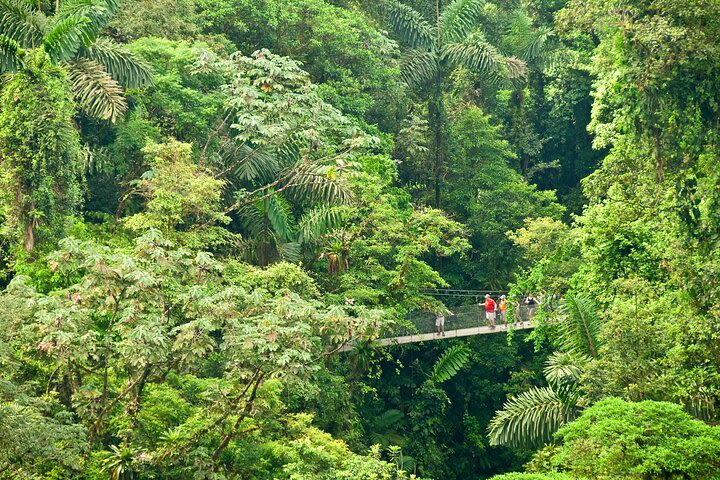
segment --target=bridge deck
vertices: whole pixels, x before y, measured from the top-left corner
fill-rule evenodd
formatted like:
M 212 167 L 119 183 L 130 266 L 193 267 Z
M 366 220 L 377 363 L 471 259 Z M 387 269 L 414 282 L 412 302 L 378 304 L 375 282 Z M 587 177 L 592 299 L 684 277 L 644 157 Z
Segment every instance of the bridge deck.
M 533 322 L 526 322 L 522 325 L 518 324 L 513 326 L 509 329 L 507 324 L 498 325 L 494 328 L 487 326 L 482 326 L 451 330 L 447 330 L 444 336 L 440 336 L 435 333 L 422 333 L 381 339 L 377 340 L 376 344 L 383 346 L 421 342 L 425 341 L 440 340 L 477 335 L 506 332 L 511 329 L 514 330 L 522 330 L 535 328 Z M 338 351 L 342 352 L 351 350 L 355 347 L 353 343 L 349 343 L 340 348 Z

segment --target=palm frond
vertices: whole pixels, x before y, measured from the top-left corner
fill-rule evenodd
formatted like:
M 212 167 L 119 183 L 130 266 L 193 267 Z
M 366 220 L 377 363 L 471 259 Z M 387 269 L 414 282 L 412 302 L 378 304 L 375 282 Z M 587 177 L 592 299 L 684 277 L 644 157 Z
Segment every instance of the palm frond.
M 529 37 L 524 49 L 519 52 L 521 58 L 526 61 L 538 58 L 543 52 L 548 44 L 555 34 L 554 30 L 546 26 L 541 26 L 533 32 L 531 36 Z
M 505 57 L 499 53 L 495 47 L 485 40 L 479 32 L 476 32 L 461 43 L 451 43 L 447 44 L 443 47 L 442 56 L 454 65 L 462 66 L 472 71 L 487 72 L 497 71 L 502 68 L 505 62 Z
M 404 416 L 403 412 L 399 410 L 395 409 L 389 409 L 384 412 L 380 415 L 376 417 L 373 422 L 373 426 L 378 429 L 386 429 L 401 420 Z
M 315 203 L 321 202 L 328 203 L 348 203 L 351 195 L 348 187 L 343 180 L 342 176 L 337 173 L 337 169 L 333 166 L 302 163 L 294 167 L 287 175 L 286 179 L 288 196 L 294 200 Z
M 439 68 L 438 61 L 438 57 L 434 53 L 420 50 L 410 50 L 403 58 L 401 64 L 401 77 L 408 85 L 415 86 L 419 86 L 424 84 L 434 78 Z
M 432 377 L 435 382 L 441 383 L 450 379 L 464 366 L 468 359 L 470 352 L 468 348 L 463 345 L 455 345 L 444 352 L 443 354 L 434 365 Z
M 555 386 L 573 385 L 579 381 L 582 374 L 584 365 L 586 365 L 589 359 L 583 355 L 579 355 L 569 352 L 563 352 L 557 351 L 550 355 L 547 360 L 544 369 L 544 373 L 549 383 Z
M 277 244 L 277 248 L 278 256 L 282 259 L 288 262 L 295 263 L 300 262 L 302 258 L 302 250 L 300 244 L 296 242 L 285 242 Z
M 40 44 L 44 35 L 46 24 L 46 18 L 42 13 L 35 10 L 31 4 L 22 0 L 0 0 L 0 32 L 8 38 L 15 41 L 22 47 L 29 47 L 31 48 Z
M 290 241 L 294 237 L 294 233 L 292 225 L 292 217 L 291 208 L 287 201 L 282 196 L 278 194 L 264 200 L 267 204 L 267 215 L 271 226 L 276 235 L 281 239 L 286 242 Z
M 82 46 L 89 45 L 94 39 L 91 21 L 86 17 L 79 16 L 77 17 L 67 17 L 59 19 L 52 29 L 48 33 L 43 42 L 43 47 L 53 60 L 59 62 L 67 61 L 74 57 Z
M 506 57 L 505 60 L 504 65 L 507 73 L 506 74 L 508 78 L 513 79 L 517 79 L 526 76 L 527 72 L 527 67 L 526 63 L 522 60 L 515 57 Z
M 25 54 L 24 50 L 21 48 L 19 43 L 4 35 L 0 34 L 0 73 L 13 72 L 22 67 Z
M 422 15 L 411 7 L 395 0 L 391 0 L 386 3 L 390 24 L 395 32 L 406 42 L 413 48 L 419 48 L 427 50 L 432 50 L 436 48 L 437 44 L 437 33 L 436 29 L 424 19 Z
M 321 236 L 341 226 L 345 221 L 348 210 L 343 206 L 319 206 L 305 213 L 300 219 L 298 223 L 298 240 L 301 244 L 315 241 Z
M 513 52 L 525 61 L 530 61 L 538 58 L 544 51 L 547 43 L 554 37 L 555 33 L 553 29 L 547 26 L 533 27 L 533 20 L 523 10 L 517 10 L 512 14 L 508 30 L 508 41 Z
M 229 146 L 223 149 L 222 156 L 228 164 L 236 164 L 235 173 L 239 179 L 246 181 L 264 182 L 269 183 L 276 177 L 280 167 L 280 163 L 278 158 L 273 151 L 261 147 L 253 148 L 245 143 L 238 144 L 235 142 L 230 142 Z
M 152 81 L 153 72 L 149 64 L 141 57 L 137 55 L 124 46 L 116 43 L 109 39 L 105 38 L 99 38 L 90 45 L 80 49 L 79 54 L 99 64 L 104 66 L 105 70 L 116 80 L 126 88 L 132 88 L 146 85 Z
M 491 445 L 507 445 L 515 447 L 528 446 L 535 447 L 551 440 L 553 435 L 561 426 L 577 417 L 579 410 L 577 404 L 577 393 L 564 394 L 549 387 L 536 387 L 507 400 L 500 411 L 496 412 L 489 425 L 488 432 Z
M 59 18 L 80 17 L 86 18 L 91 22 L 89 27 L 92 32 L 94 38 L 97 36 L 105 25 L 112 17 L 119 7 L 119 2 L 116 0 L 64 0 L 61 5 L 58 14 Z
M 72 89 L 80 107 L 90 116 L 114 122 L 123 115 L 127 108 L 122 89 L 118 83 L 106 73 L 102 66 L 90 60 L 80 58 L 67 63 L 68 75 L 72 83 Z
M 440 17 L 441 30 L 444 43 L 450 43 L 460 41 L 472 30 L 477 27 L 478 20 L 485 4 L 485 0 L 456 0 L 444 7 Z
M 599 344 L 598 338 L 601 322 L 597 307 L 589 297 L 582 295 L 568 295 L 563 301 L 559 309 L 560 317 L 560 335 L 565 349 L 569 351 L 576 351 L 593 358 L 597 357 Z

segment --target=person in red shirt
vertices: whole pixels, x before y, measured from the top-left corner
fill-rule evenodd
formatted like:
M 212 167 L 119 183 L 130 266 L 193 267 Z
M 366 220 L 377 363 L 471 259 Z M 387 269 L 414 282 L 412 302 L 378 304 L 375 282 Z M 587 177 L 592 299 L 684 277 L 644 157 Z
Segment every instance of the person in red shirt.
M 495 301 L 491 298 L 489 294 L 486 294 L 484 303 L 486 319 L 487 319 L 491 328 L 495 327 L 496 305 Z

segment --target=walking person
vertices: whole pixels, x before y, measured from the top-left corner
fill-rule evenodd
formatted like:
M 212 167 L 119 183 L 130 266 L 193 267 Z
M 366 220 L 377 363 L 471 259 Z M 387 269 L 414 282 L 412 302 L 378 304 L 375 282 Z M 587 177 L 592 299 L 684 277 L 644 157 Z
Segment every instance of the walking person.
M 485 294 L 485 300 L 484 305 L 486 314 L 486 318 L 489 322 L 490 328 L 495 328 L 495 324 L 496 312 L 495 314 L 496 306 L 496 302 L 491 298 L 489 294 Z
M 501 295 L 498 304 L 498 314 L 499 312 L 498 319 L 499 323 L 504 324 L 508 323 L 507 322 L 506 318 L 507 306 L 507 300 L 505 295 Z

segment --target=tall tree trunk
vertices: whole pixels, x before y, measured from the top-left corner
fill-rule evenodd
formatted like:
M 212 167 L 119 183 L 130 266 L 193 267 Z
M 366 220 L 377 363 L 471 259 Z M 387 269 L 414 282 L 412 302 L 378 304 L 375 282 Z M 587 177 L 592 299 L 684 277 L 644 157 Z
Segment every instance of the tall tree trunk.
M 431 126 L 433 134 L 433 145 L 434 161 L 433 170 L 434 196 L 434 205 L 437 209 L 441 207 L 441 186 L 443 178 L 444 163 L 443 134 L 443 113 L 441 79 L 439 73 L 436 81 L 435 90 L 428 106 L 429 122 Z
M 36 219 L 30 215 L 26 214 L 21 215 L 21 218 L 24 218 L 23 231 L 23 246 L 26 252 L 31 252 L 34 248 L 35 243 L 35 239 Z M 29 206 L 27 212 L 34 212 L 35 208 L 35 204 L 33 200 Z

